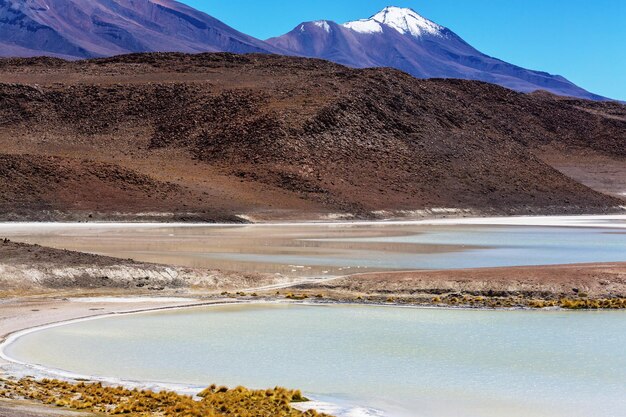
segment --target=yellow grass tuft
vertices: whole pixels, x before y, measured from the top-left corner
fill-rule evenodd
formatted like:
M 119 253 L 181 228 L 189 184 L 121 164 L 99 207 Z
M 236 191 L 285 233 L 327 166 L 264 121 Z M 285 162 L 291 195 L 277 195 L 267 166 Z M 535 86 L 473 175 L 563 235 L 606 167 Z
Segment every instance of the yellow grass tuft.
M 99 383 L 88 384 L 84 383 L 73 384 L 63 381 L 46 379 L 39 381 L 27 378 L 16 382 L 0 380 L 0 398 L 23 398 L 70 409 L 88 411 L 111 415 L 126 415 L 136 417 L 152 416 L 167 417 L 319 417 L 326 416 L 311 410 L 302 412 L 291 407 L 291 403 L 308 401 L 299 390 L 290 390 L 280 387 L 264 390 L 252 390 L 242 387 L 231 389 L 221 386 L 212 385 L 198 394 L 198 399 L 168 391 L 156 392 L 148 390 L 130 390 L 123 387 L 106 387 Z

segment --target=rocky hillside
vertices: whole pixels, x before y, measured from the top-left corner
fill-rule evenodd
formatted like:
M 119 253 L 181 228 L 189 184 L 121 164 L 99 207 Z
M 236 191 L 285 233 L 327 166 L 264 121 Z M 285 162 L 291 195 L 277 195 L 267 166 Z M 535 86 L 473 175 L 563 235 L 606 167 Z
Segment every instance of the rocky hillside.
M 188 190 L 173 183 L 159 181 L 149 176 L 115 164 L 99 162 L 92 159 L 61 157 L 38 155 L 22 155 L 0 154 L 0 209 L 5 220 L 15 220 L 28 219 L 35 213 L 38 220 L 70 220 L 74 218 L 71 213 L 87 210 L 86 217 L 95 220 L 126 220 L 128 208 L 132 208 L 131 218 L 139 217 L 144 220 L 159 220 L 165 212 L 171 220 L 194 221 L 242 221 L 236 217 L 215 212 L 208 207 L 188 213 L 179 210 L 175 213 L 170 213 L 171 206 L 177 206 L 184 210 L 186 200 L 195 197 Z
M 54 59 L 0 59 L 0 148 L 5 155 L 0 160 L 0 206 L 5 217 L 19 208 L 19 217 L 37 217 L 46 209 L 48 216 L 109 216 L 115 213 L 134 215 L 151 211 L 185 217 L 204 213 L 203 219 L 223 219 L 238 214 L 272 213 L 277 216 L 345 212 L 370 217 L 379 211 L 406 211 L 448 207 L 483 213 L 557 213 L 608 212 L 625 203 L 620 199 L 600 194 L 558 171 L 541 159 L 542 154 L 595 155 L 626 162 L 626 107 L 620 104 L 558 98 L 547 94 L 523 94 L 482 82 L 438 79 L 421 81 L 394 69 L 351 69 L 319 60 L 262 55 L 200 54 L 140 54 L 71 63 Z

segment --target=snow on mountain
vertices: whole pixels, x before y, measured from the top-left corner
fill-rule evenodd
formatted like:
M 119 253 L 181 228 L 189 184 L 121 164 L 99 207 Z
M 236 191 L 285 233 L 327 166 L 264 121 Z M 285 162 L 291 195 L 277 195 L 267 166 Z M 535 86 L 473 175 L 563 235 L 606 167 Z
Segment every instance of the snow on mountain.
M 317 25 L 303 22 L 297 29 L 282 36 L 266 40 L 269 44 L 297 55 L 325 59 L 356 68 L 377 67 L 391 67 L 399 69 L 419 78 L 458 78 L 485 81 L 523 92 L 544 90 L 560 95 L 600 100 L 605 98 L 588 92 L 560 76 L 522 68 L 482 53 L 467 43 L 452 31 L 423 17 L 411 9 L 395 7 L 387 7 L 369 18 L 340 24 L 330 21 L 324 21 L 324 31 L 320 31 Z
M 327 21 L 315 21 L 317 22 L 313 22 L 315 26 L 322 28 L 325 32 L 329 33 L 330 31 L 330 27 Z
M 402 34 L 411 34 L 412 36 L 419 37 L 426 33 L 431 35 L 440 36 L 444 28 L 429 20 L 423 17 L 411 9 L 390 6 L 384 9 L 370 18 L 346 23 L 343 26 L 358 32 L 367 33 L 378 33 L 382 32 L 381 24 L 390 27 Z
M 345 23 L 342 26 L 349 29 L 359 33 L 382 33 L 383 29 L 381 25 L 378 21 L 371 19 L 364 19 Z

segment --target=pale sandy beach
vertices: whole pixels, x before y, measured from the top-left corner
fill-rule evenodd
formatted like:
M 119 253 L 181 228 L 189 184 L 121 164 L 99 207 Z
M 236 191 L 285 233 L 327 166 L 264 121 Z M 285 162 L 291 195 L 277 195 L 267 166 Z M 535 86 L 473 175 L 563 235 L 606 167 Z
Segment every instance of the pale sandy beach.
M 113 314 L 117 314 L 166 308 L 173 308 L 185 306 L 206 304 L 200 300 L 168 298 L 161 300 L 157 297 L 149 298 L 138 297 L 137 299 L 127 298 L 121 298 L 117 302 L 114 297 L 92 298 L 85 300 L 54 297 L 46 298 L 34 297 L 30 298 L 4 299 L 0 304 L 0 340 L 6 339 L 10 334 L 27 329 L 84 318 Z M 6 364 L 6 361 L 0 358 L 0 364 Z
M 56 297 L 45 298 L 39 297 L 30 298 L 4 299 L 0 301 L 0 346 L 10 334 L 33 328 L 84 318 L 91 318 L 99 316 L 157 309 L 162 308 L 174 308 L 186 305 L 193 304 L 190 299 L 177 300 L 173 298 L 161 300 L 157 298 L 138 298 L 133 300 L 128 298 L 121 298 L 116 302 L 115 297 L 98 299 L 92 298 L 85 302 Z M 65 410 L 61 410 L 30 401 L 0 400 L 0 417 L 89 417 L 97 414 Z M 29 375 L 34 372 L 26 367 L 7 361 L 0 354 L 0 378 Z M 196 304 L 201 303 L 196 299 Z

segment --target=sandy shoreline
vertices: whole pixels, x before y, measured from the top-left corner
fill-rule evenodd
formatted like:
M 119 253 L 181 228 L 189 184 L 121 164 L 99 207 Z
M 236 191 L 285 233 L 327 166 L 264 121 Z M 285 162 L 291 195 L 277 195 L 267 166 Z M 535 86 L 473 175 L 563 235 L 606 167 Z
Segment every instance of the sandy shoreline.
M 93 319 L 111 316 L 133 314 L 170 309 L 198 307 L 240 302 L 240 301 L 226 299 L 205 301 L 199 298 L 194 301 L 190 302 L 190 298 L 160 297 L 135 297 L 119 298 L 119 301 L 115 301 L 116 296 L 110 297 L 91 297 L 84 300 L 63 298 L 31 298 L 7 300 L 0 304 L 0 365 L 6 365 L 8 362 L 2 351 L 5 344 L 13 339 L 29 332 L 82 320 Z
M 128 313 L 134 311 L 148 311 L 161 308 L 176 308 L 190 303 L 160 302 L 156 301 L 127 303 L 95 302 L 86 303 L 74 302 L 66 298 L 54 297 L 25 297 L 27 298 L 7 299 L 0 301 L 0 352 L 9 337 L 20 332 L 31 330 L 35 331 L 42 326 L 51 325 L 60 325 L 69 321 L 80 319 L 93 319 L 107 315 Z M 95 414 L 64 410 L 31 401 L 1 400 L 0 405 L 0 417 L 18 417 L 95 416 Z M 12 361 L 8 361 L 0 354 L 0 378 L 20 377 L 32 375 L 34 369 L 30 366 L 16 364 Z

